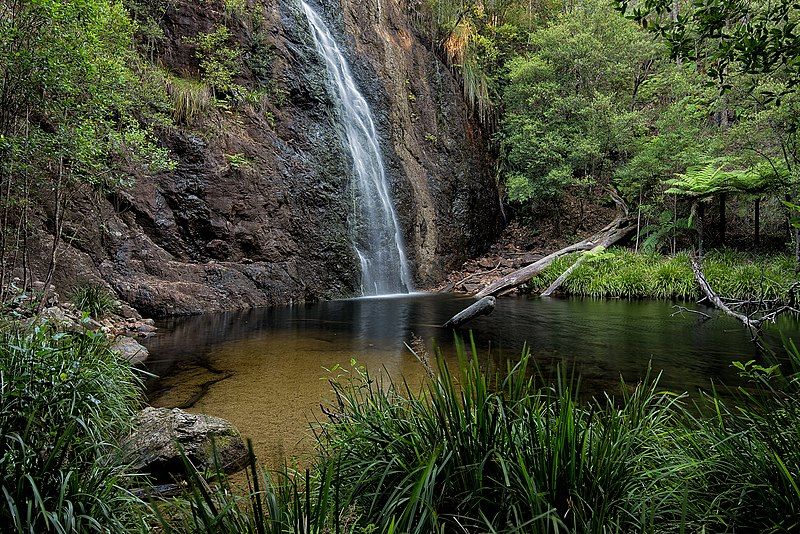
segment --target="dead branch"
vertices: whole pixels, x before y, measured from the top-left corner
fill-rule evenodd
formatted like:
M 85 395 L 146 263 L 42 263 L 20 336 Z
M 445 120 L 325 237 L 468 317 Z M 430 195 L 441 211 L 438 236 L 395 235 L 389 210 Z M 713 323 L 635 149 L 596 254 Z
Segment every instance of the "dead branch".
M 618 208 L 618 213 L 614 220 L 601 230 L 592 236 L 554 252 L 527 266 L 503 277 L 492 283 L 476 294 L 476 297 L 495 296 L 526 283 L 550 265 L 553 261 L 562 256 L 574 252 L 587 251 L 599 246 L 608 247 L 620 241 L 629 235 L 636 227 L 631 225 L 632 220 L 629 215 L 627 206 L 617 193 L 611 190 L 611 195 Z
M 696 310 L 689 309 L 683 306 L 675 305 L 673 307 L 676 311 L 670 315 L 673 317 L 676 315 L 680 315 L 684 313 L 689 313 L 698 315 L 704 318 L 704 321 L 712 318 L 711 316 L 703 312 Z
M 540 297 L 550 297 L 555 291 L 559 289 L 572 273 L 589 257 L 588 252 L 584 252 L 579 258 L 556 279 L 545 291 L 541 293 Z
M 455 328 L 467 323 L 477 317 L 490 314 L 494 311 L 496 300 L 494 296 L 488 296 L 481 299 L 459 313 L 455 315 L 443 325 L 443 328 Z
M 760 326 L 760 322 L 745 315 L 737 312 L 730 308 L 716 293 L 705 278 L 700 261 L 696 254 L 691 254 L 690 259 L 695 278 L 702 291 L 708 300 L 717 308 L 728 315 L 737 319 L 754 332 L 758 330 Z

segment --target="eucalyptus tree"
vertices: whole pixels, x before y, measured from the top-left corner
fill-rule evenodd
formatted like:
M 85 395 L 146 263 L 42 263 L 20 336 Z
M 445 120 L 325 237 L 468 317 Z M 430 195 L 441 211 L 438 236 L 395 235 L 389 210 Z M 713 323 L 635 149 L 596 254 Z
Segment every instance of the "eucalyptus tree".
M 70 200 L 79 189 L 101 191 L 127 186 L 138 172 L 168 168 L 171 163 L 165 150 L 158 147 L 153 131 L 167 122 L 163 85 L 153 78 L 133 47 L 134 25 L 120 3 L 108 0 L 89 0 L 78 2 L 1 0 L 0 5 L 0 104 L 0 208 L 3 220 L 0 246 L 0 292 L 4 291 L 9 274 L 16 266 L 28 267 L 24 256 L 34 209 L 44 218 L 52 236 L 49 265 L 44 279 L 48 284 L 54 270 Z

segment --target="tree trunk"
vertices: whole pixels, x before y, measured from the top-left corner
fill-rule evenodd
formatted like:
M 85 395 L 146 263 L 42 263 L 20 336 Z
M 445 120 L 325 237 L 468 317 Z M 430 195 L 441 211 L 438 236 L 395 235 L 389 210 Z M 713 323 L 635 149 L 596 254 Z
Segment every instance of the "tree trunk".
M 496 302 L 495 296 L 488 296 L 481 299 L 459 313 L 443 324 L 443 328 L 456 328 L 480 316 L 491 314 L 494 310 Z
M 756 197 L 754 204 L 754 243 L 757 248 L 760 244 L 760 204 L 761 200 L 760 197 Z
M 690 257 L 691 265 L 697 282 L 706 298 L 716 307 L 725 313 L 739 320 L 754 333 L 759 329 L 759 322 L 755 321 L 744 315 L 736 312 L 726 305 L 711 287 L 704 275 L 702 271 L 701 258 L 693 254 Z
M 721 193 L 719 196 L 719 236 L 720 244 L 724 246 L 726 241 L 726 232 L 727 228 L 726 213 L 726 193 Z
M 800 273 L 800 228 L 795 228 L 794 231 L 795 253 L 795 262 L 796 260 L 795 271 L 796 273 Z
M 552 253 L 525 267 L 509 274 L 492 283 L 476 294 L 477 298 L 492 295 L 498 295 L 525 283 L 549 266 L 558 257 L 574 252 L 587 251 L 599 246 L 607 248 L 628 236 L 635 230 L 635 225 L 629 216 L 627 207 L 620 197 L 612 192 L 612 196 L 617 204 L 619 212 L 616 218 L 599 232 L 589 238 L 583 240 Z
M 698 243 L 698 256 L 703 259 L 704 253 L 704 210 L 705 212 L 704 206 L 701 199 L 697 205 L 697 221 Z

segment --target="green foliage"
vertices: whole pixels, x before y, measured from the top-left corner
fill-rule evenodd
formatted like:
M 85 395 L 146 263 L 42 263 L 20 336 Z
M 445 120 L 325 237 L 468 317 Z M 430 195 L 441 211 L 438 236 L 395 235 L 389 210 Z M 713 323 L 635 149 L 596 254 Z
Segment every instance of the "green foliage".
M 501 153 L 501 170 L 508 186 L 509 198 L 516 202 L 532 202 L 539 207 L 552 204 L 569 185 L 588 178 L 593 183 L 608 183 L 618 158 L 634 148 L 635 132 L 639 129 L 640 115 L 631 109 L 636 76 L 635 67 L 655 55 L 653 44 L 632 24 L 609 13 L 602 3 L 587 2 L 574 6 L 547 26 L 531 33 L 529 39 L 531 53 L 516 57 L 507 63 L 508 81 L 503 94 L 504 113 L 499 138 Z
M 537 22 L 548 19 L 559 4 L 550 0 L 534 3 L 511 0 L 493 0 L 488 2 L 479 0 L 423 0 L 412 4 L 411 9 L 415 12 L 419 29 L 439 45 L 449 63 L 455 67 L 460 73 L 465 98 L 481 120 L 491 124 L 494 119 L 503 83 L 503 65 L 525 46 L 526 34 Z
M 776 189 L 778 185 L 784 185 L 788 179 L 788 171 L 781 166 L 777 167 L 761 162 L 752 168 L 741 170 L 726 170 L 729 161 L 722 157 L 699 166 L 689 168 L 686 173 L 680 173 L 674 178 L 665 181 L 670 187 L 664 193 L 682 195 L 698 198 L 702 198 L 721 193 L 762 193 L 766 191 Z
M 239 153 L 234 154 L 230 154 L 226 155 L 226 158 L 230 167 L 237 170 L 248 167 L 252 165 L 252 160 L 243 154 Z
M 208 84 L 167 74 L 165 79 L 167 91 L 173 102 L 173 117 L 176 122 L 188 124 L 192 122 L 194 118 L 209 111 L 213 105 L 213 95 L 211 89 Z
M 97 283 L 85 283 L 74 288 L 70 297 L 70 301 L 74 304 L 77 309 L 88 314 L 95 319 L 100 319 L 111 313 L 116 312 L 121 304 L 115 297 L 103 284 Z
M 249 491 L 244 495 L 223 475 L 216 476 L 217 482 L 211 487 L 199 472 L 187 463 L 187 471 L 190 475 L 188 495 L 160 505 L 158 511 L 163 532 L 170 534 L 204 532 L 262 534 L 321 534 L 339 531 L 340 522 L 348 520 L 341 508 L 337 472 L 334 465 L 320 464 L 313 469 L 300 472 L 286 468 L 276 473 L 270 473 L 258 467 L 252 449 L 252 443 L 248 440 L 249 462 L 246 472 Z M 345 528 L 344 532 L 354 532 Z
M 4 496 L 0 512 L 0 520 L 6 532 L 124 532 L 142 524 L 144 505 L 127 490 L 132 481 L 115 443 L 129 431 L 130 421 L 138 402 L 140 382 L 128 364 L 111 351 L 104 336 L 89 332 L 82 334 L 57 333 L 45 325 L 26 329 L 11 327 L 0 331 L 0 451 L 0 488 Z
M 796 400 L 800 390 L 800 353 L 792 341 L 787 341 L 788 360 L 780 364 L 768 359 L 764 366 L 751 361 L 733 363 L 748 381 L 747 386 L 723 392 L 731 399 L 724 402 L 715 388 L 707 397 L 702 415 L 694 420 L 698 431 L 683 436 L 680 445 L 696 469 L 696 476 L 688 477 L 689 492 L 699 497 L 689 500 L 689 512 L 698 531 L 704 528 L 707 532 L 732 530 L 771 532 L 794 532 L 800 527 L 800 415 Z
M 800 64 L 796 61 L 800 39 L 796 3 L 790 0 L 781 0 L 773 2 L 720 2 L 713 0 L 699 0 L 688 6 L 676 6 L 672 0 L 647 0 L 637 3 L 626 0 L 615 0 L 617 8 L 666 40 L 674 57 L 695 60 L 704 59 L 709 66 L 708 75 L 725 85 L 732 73 L 757 74 L 784 74 L 790 82 L 790 88 L 794 88 L 800 80 Z
M 352 372 L 337 366 L 332 383 L 337 396 L 332 420 L 321 427 L 319 457 L 314 468 L 304 473 L 283 472 L 274 477 L 262 475 L 260 486 L 255 484 L 257 471 L 251 459 L 249 496 L 236 497 L 226 481 L 210 486 L 195 476 L 189 502 L 178 506 L 179 514 L 164 521 L 164 531 L 269 532 L 685 532 L 755 531 L 790 532 L 798 527 L 800 452 L 800 413 L 796 401 L 800 379 L 800 352 L 788 342 L 788 363 L 735 362 L 749 384 L 723 395 L 713 388 L 693 408 L 687 408 L 679 395 L 661 391 L 649 374 L 636 387 L 622 383 L 620 396 L 580 400 L 578 381 L 557 370 L 554 380 L 546 380 L 533 369 L 527 352 L 503 370 L 482 367 L 475 350 L 457 344 L 458 370 L 452 372 L 439 354 L 437 375 L 432 369 L 421 391 L 413 392 L 406 383 L 382 382 L 354 363 Z
M 105 187 L 113 187 L 127 182 L 127 170 L 132 165 L 159 170 L 170 164 L 165 150 L 158 148 L 151 130 L 141 119 L 159 120 L 159 106 L 163 104 L 162 94 L 139 72 L 145 70 L 132 48 L 133 26 L 119 3 L 101 0 L 86 2 L 45 2 L 26 3 L 9 18 L 3 18 L 3 34 L 4 79 L 11 83 L 10 92 L 26 93 L 11 100 L 25 105 L 21 108 L 4 110 L 13 113 L 28 113 L 38 118 L 23 131 L 2 133 L 13 143 L 17 134 L 24 151 L 16 164 L 51 175 L 59 168 L 73 179 Z M 28 34 L 22 35 L 23 28 L 29 28 Z
M 566 294 L 587 297 L 680 299 L 679 300 L 697 299 L 701 297 L 686 254 L 665 257 L 655 254 L 638 254 L 625 250 L 613 249 L 589 260 L 577 267 L 562 285 L 561 290 Z M 736 299 L 785 299 L 789 288 L 796 279 L 791 258 L 786 256 L 763 257 L 723 250 L 709 252 L 704 259 L 704 271 L 709 282 L 721 296 Z M 543 291 L 577 259 L 573 254 L 558 259 L 529 283 L 527 290 L 536 293 Z
M 647 253 L 652 253 L 660 251 L 670 240 L 674 240 L 683 235 L 691 232 L 692 228 L 692 219 L 684 217 L 677 217 L 675 213 L 670 210 L 663 210 L 659 216 L 657 223 L 651 224 L 646 226 L 641 229 L 639 237 L 644 237 L 642 244 L 642 250 Z
M 202 73 L 202 81 L 208 84 L 217 96 L 229 95 L 237 92 L 241 88 L 233 80 L 241 71 L 242 51 L 232 43 L 232 36 L 230 30 L 224 26 L 220 26 L 211 32 L 200 34 L 192 41 L 196 47 L 196 53 Z
M 505 372 L 483 372 L 473 348 L 473 352 L 458 350 L 460 365 L 454 376 L 440 358 L 440 374 L 428 382 L 421 393 L 415 396 L 401 384 L 381 384 L 366 376 L 352 384 L 336 383 L 342 418 L 326 428 L 324 450 L 341 462 L 341 473 L 352 489 L 357 507 L 366 518 L 386 530 L 392 524 L 401 532 L 433 532 L 463 529 L 467 531 L 508 531 L 517 527 L 536 532 L 567 530 L 595 532 L 607 528 L 626 530 L 638 528 L 638 520 L 648 514 L 647 503 L 638 493 L 642 487 L 653 487 L 649 469 L 661 454 L 650 437 L 666 428 L 672 416 L 673 398 L 645 385 L 617 402 L 604 398 L 584 407 L 577 399 L 576 388 L 562 375 L 555 387 L 541 386 L 529 376 L 527 353 Z

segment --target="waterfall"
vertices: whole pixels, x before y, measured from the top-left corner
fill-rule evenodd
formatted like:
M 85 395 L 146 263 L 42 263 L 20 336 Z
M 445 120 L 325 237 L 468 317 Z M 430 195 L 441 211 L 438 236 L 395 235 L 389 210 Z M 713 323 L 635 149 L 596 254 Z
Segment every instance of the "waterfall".
M 384 163 L 379 146 L 379 140 L 371 112 L 365 99 L 358 89 L 347 62 L 332 35 L 322 19 L 305 1 L 301 0 L 301 4 L 309 23 L 317 51 L 325 61 L 330 89 L 335 94 L 342 126 L 346 133 L 346 145 L 352 157 L 354 169 L 353 214 L 353 241 L 360 262 L 362 294 L 367 295 L 380 295 L 396 293 L 406 293 L 412 290 L 412 280 L 395 209 L 388 188 L 388 182 Z

